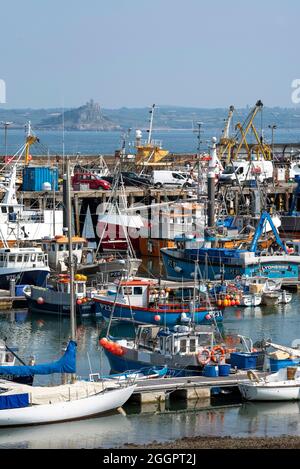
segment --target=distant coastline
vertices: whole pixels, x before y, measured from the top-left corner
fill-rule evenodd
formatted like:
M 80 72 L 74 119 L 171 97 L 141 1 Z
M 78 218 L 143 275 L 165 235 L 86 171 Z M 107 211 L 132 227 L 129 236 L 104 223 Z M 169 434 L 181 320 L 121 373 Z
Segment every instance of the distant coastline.
M 145 132 L 149 125 L 149 108 L 131 108 L 109 109 L 101 108 L 99 104 L 91 100 L 82 106 L 72 109 L 53 108 L 49 109 L 5 109 L 0 106 L 0 122 L 11 122 L 9 129 L 23 129 L 26 123 L 30 120 L 33 128 L 39 130 L 59 131 L 64 127 L 64 131 L 119 131 L 126 132 L 130 130 L 140 129 Z M 197 122 L 202 121 L 205 129 L 223 128 L 228 115 L 228 108 L 199 108 L 168 106 L 157 106 L 154 115 L 153 128 L 157 131 L 197 131 Z M 262 114 L 257 116 L 257 128 L 259 129 L 262 123 L 266 131 L 269 125 L 276 125 L 278 129 L 300 129 L 300 108 L 273 108 L 263 107 Z M 232 132 L 235 132 L 235 126 L 237 122 L 243 122 L 249 112 L 249 108 L 237 109 L 234 116 L 232 126 Z

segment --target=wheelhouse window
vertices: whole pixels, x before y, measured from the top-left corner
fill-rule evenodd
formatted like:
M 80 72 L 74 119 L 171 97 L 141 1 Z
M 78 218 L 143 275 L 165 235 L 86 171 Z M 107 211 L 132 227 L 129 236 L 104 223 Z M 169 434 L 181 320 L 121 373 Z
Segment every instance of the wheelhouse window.
M 194 339 L 190 339 L 190 351 L 191 353 L 196 351 L 196 340 Z
M 180 352 L 185 353 L 186 353 L 187 343 L 186 339 L 181 339 L 180 342 Z
M 31 262 L 35 262 L 36 260 L 36 254 L 32 254 L 31 257 Z
M 9 255 L 9 262 L 14 263 L 15 263 L 16 259 L 16 256 L 14 255 Z
M 22 263 L 23 261 L 23 256 L 22 255 L 18 255 L 17 257 L 17 261 L 18 263 Z
M 26 254 L 24 256 L 24 262 L 28 262 L 29 260 L 29 256 L 30 255 Z
M 126 295 L 132 295 L 132 287 L 123 287 L 123 294 Z
M 143 293 L 143 288 L 141 287 L 134 287 L 134 295 L 142 295 Z

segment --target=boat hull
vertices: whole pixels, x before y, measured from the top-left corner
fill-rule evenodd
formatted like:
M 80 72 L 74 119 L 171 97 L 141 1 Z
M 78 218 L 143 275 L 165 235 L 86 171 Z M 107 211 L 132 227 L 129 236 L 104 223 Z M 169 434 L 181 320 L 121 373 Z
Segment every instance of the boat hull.
M 60 402 L 52 404 L 40 405 L 35 405 L 21 408 L 0 410 L 0 427 L 44 424 L 81 419 L 104 413 L 122 406 L 130 397 L 134 390 L 135 386 L 129 386 L 123 388 L 102 392 L 92 396 L 65 402 Z
M 21 272 L 15 269 L 5 269 L 5 273 L 3 268 L 0 277 L 0 289 L 10 289 L 10 279 L 15 278 L 16 282 L 16 285 L 20 284 L 21 285 L 29 285 L 44 286 L 50 271 L 48 268 L 44 269 L 37 268 L 35 269 L 25 270 Z
M 168 279 L 175 281 L 190 281 L 195 278 L 195 262 L 197 261 L 196 279 L 202 279 L 215 280 L 219 278 L 226 280 L 233 280 L 238 276 L 247 276 L 251 277 L 256 276 L 266 276 L 271 279 L 283 279 L 294 280 L 298 282 L 299 276 L 300 256 L 268 256 L 254 257 L 244 263 L 242 259 L 234 258 L 229 258 L 228 263 L 224 260 L 217 259 L 213 260 L 208 257 L 207 261 L 197 260 L 197 255 L 193 254 L 195 260 L 187 253 L 169 249 L 162 249 L 161 252 L 166 273 Z
M 159 352 L 161 351 L 146 349 L 137 349 L 130 343 L 125 346 L 122 342 L 123 355 L 117 355 L 105 348 L 104 352 L 110 364 L 112 371 L 120 373 L 130 370 L 139 370 L 151 367 L 167 367 L 168 369 L 167 376 L 189 376 L 202 375 L 203 365 L 199 364 L 196 354 L 183 355 L 179 354 L 173 355 L 172 354 L 166 355 Z
M 119 321 L 154 324 L 159 325 L 164 325 L 171 327 L 182 322 L 182 312 L 186 315 L 187 320 L 190 320 L 192 316 L 190 312 L 186 310 L 175 310 L 173 311 L 160 308 L 151 308 L 151 309 L 135 307 L 109 301 L 104 301 L 94 298 L 95 304 L 95 311 L 96 315 L 101 315 L 104 319 L 109 320 L 112 314 L 114 319 L 118 319 Z M 211 324 L 214 320 L 221 323 L 223 320 L 223 312 L 220 310 L 212 310 L 201 308 L 201 311 L 195 311 L 194 315 L 194 319 L 197 324 Z
M 56 315 L 65 316 L 70 316 L 70 305 L 63 304 L 47 303 L 39 304 L 36 300 L 32 299 L 27 295 L 25 295 L 28 303 L 28 308 L 31 313 L 42 314 Z M 76 304 L 76 314 L 82 316 L 91 316 L 94 312 L 94 307 L 92 302 L 91 302 L 80 305 Z
M 300 400 L 300 384 L 294 384 L 268 386 L 248 384 L 244 384 L 239 384 L 239 389 L 242 395 L 245 400 L 254 401 L 285 401 Z

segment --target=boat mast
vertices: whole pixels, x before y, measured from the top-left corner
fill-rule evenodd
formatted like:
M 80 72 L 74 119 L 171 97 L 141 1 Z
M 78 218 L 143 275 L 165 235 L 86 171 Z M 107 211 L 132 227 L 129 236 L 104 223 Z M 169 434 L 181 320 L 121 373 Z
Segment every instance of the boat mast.
M 155 104 L 153 104 L 151 110 L 149 111 L 150 115 L 150 123 L 148 133 L 148 139 L 147 143 L 150 144 L 151 144 L 152 130 L 153 126 L 153 122 L 154 112 Z
M 67 205 L 66 209 L 67 213 L 67 227 L 69 250 L 69 260 L 70 282 L 70 316 L 71 336 L 71 340 L 76 341 L 76 327 L 75 304 L 74 277 L 74 267 L 72 247 L 72 213 L 71 190 L 70 163 L 69 157 L 67 157 L 66 162 L 66 199 Z M 75 382 L 76 378 L 76 374 L 71 374 L 71 382 Z

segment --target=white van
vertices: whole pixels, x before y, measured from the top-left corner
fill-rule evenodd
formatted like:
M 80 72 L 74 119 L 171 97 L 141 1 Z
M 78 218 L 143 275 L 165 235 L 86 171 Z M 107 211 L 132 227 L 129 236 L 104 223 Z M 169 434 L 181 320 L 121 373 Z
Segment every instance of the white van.
M 252 161 L 234 161 L 226 167 L 222 173 L 219 178 L 219 182 L 225 184 L 230 184 L 234 185 L 238 183 L 243 183 L 247 181 L 253 181 L 257 179 L 260 182 L 267 181 L 265 182 L 270 182 L 273 180 L 273 176 L 274 170 L 272 161 L 260 160 L 254 160 Z
M 152 174 L 152 181 L 153 185 L 157 188 L 169 186 L 174 187 L 191 187 L 195 185 L 195 181 L 185 173 L 182 174 L 180 171 L 162 170 L 154 170 Z

